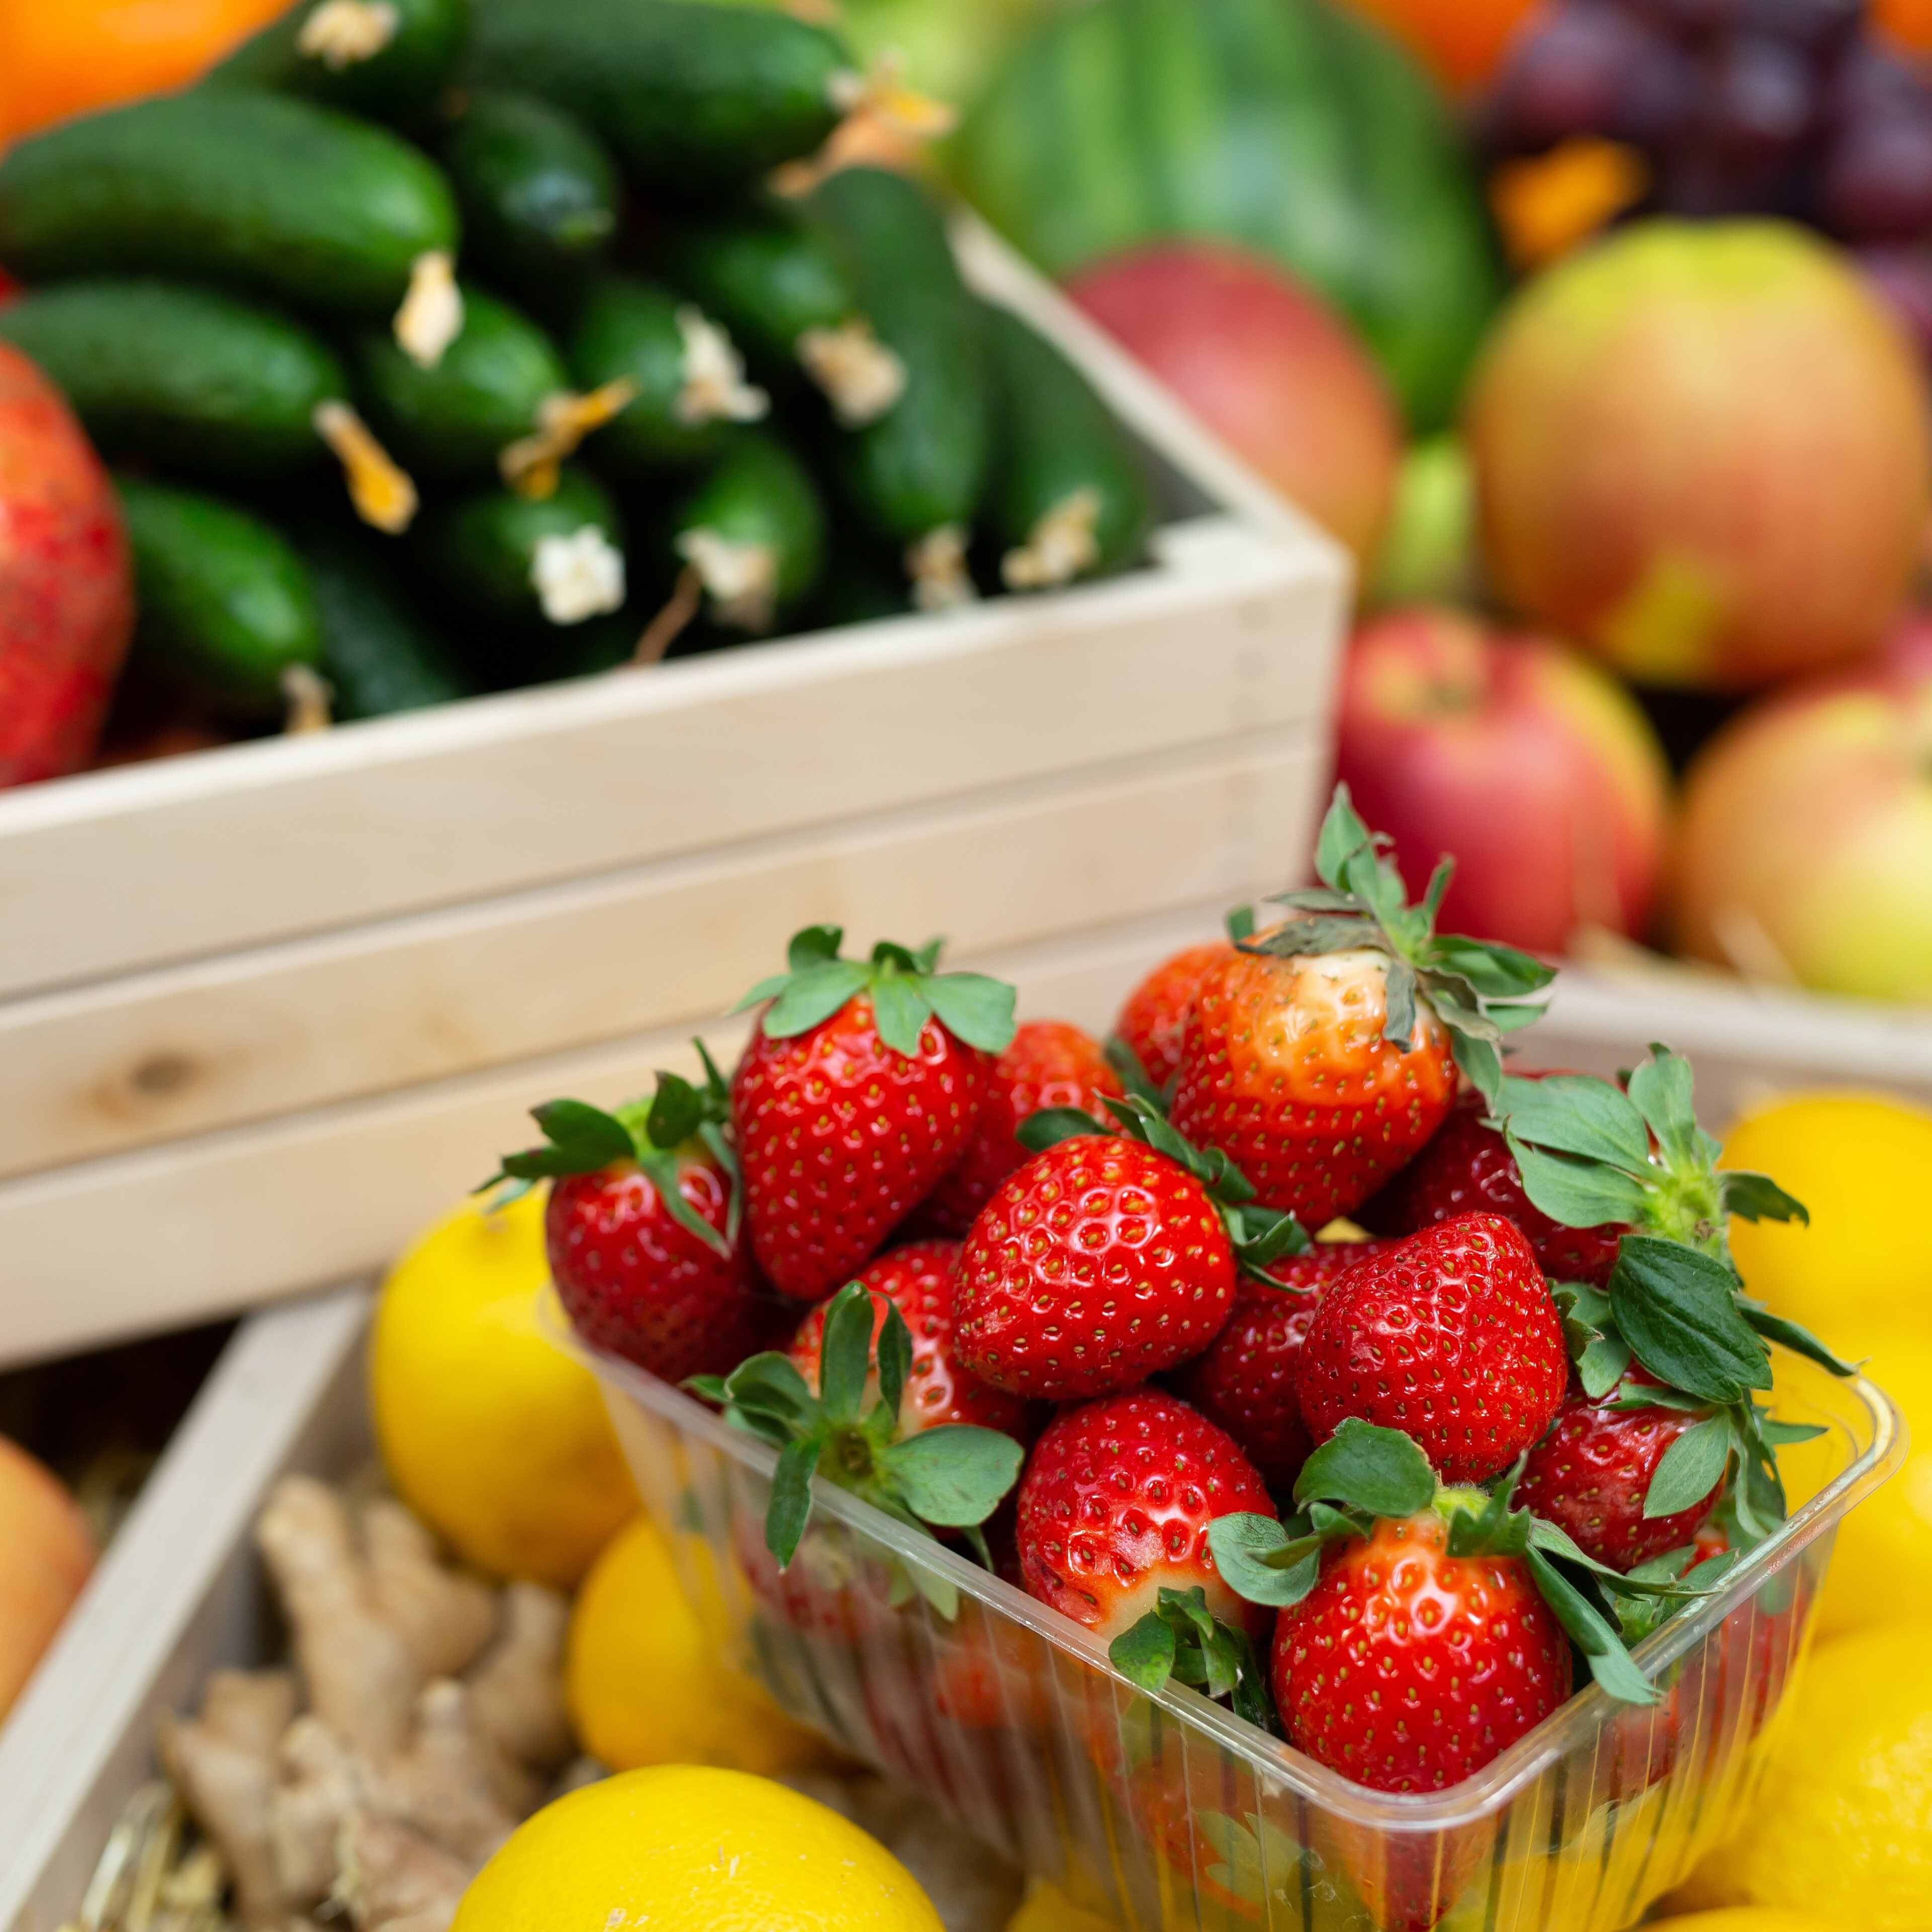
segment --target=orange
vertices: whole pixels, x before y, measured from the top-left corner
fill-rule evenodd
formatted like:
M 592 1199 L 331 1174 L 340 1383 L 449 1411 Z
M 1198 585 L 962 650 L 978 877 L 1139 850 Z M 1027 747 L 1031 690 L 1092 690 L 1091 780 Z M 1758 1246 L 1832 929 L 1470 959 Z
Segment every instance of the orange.
M 1871 11 L 1874 24 L 1896 41 L 1911 50 L 1922 52 L 1932 50 L 1932 0 L 1877 0 Z
M 1521 22 L 1540 8 L 1543 0 L 1352 0 L 1358 10 L 1377 21 L 1412 52 L 1446 86 L 1459 94 L 1472 92 L 1490 80 L 1500 64 L 1505 48 Z M 1932 0 L 1915 0 L 1921 7 L 1932 4 Z

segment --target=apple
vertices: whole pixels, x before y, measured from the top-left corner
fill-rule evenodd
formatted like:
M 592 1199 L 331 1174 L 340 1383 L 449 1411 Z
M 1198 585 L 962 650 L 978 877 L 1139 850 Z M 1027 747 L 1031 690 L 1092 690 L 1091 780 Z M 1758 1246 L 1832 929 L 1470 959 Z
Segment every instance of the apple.
M 80 1511 L 60 1481 L 34 1458 L 4 1437 L 0 1437 L 0 1546 L 7 1554 L 0 1567 L 0 1719 L 3 1719 L 58 1631 L 91 1572 L 95 1556 L 92 1539 Z
M 1723 729 L 1701 752 L 1686 774 L 1684 808 L 1670 866 L 1671 927 L 1678 951 L 1756 977 L 1876 999 L 1932 1003 L 1932 617 L 1922 616 L 1901 624 L 1878 659 L 1858 670 L 1816 679 L 1761 701 Z
M 1490 580 L 1507 602 L 1536 623 L 1578 640 L 1640 682 L 1739 691 L 1870 653 L 1904 602 L 1932 500 L 1932 446 L 1924 376 L 1916 352 L 1868 280 L 1826 242 L 1782 222 L 1642 222 L 1560 263 L 1526 286 L 1498 325 L 1473 377 L 1466 418 Z
M 1110 257 L 1076 276 L 1066 292 L 1255 470 L 1349 548 L 1364 570 L 1374 556 L 1393 498 L 1402 446 L 1400 413 L 1378 368 L 1343 320 L 1314 292 L 1277 265 L 1226 244 L 1165 242 Z
M 1440 927 L 1550 955 L 1562 952 L 1580 926 L 1604 927 L 1634 938 L 1646 930 L 1655 901 L 1667 836 L 1670 784 L 1666 760 L 1647 720 L 1622 686 L 1576 652 L 1541 636 L 1501 634 L 1448 609 L 1418 608 L 1379 616 L 1354 635 L 1342 674 L 1336 768 L 1366 822 L 1392 836 L 1396 860 L 1412 894 L 1420 893 L 1442 856 L 1453 853 L 1458 863 L 1439 917 Z

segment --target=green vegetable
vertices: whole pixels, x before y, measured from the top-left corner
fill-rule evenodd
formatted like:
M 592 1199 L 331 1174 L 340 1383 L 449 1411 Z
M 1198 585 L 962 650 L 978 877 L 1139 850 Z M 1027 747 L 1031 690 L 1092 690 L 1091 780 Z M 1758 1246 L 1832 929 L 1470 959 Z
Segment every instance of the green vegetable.
M 471 687 L 445 640 L 427 622 L 379 542 L 347 529 L 316 524 L 302 529 L 298 539 L 315 592 L 322 632 L 322 670 L 334 693 L 334 715 L 344 721 L 404 712 L 448 702 L 468 694 Z
M 425 254 L 454 253 L 458 236 L 455 204 L 440 171 L 418 151 L 388 131 L 304 101 L 235 88 L 157 98 L 61 125 L 19 142 L 0 160 L 0 260 L 29 284 L 78 275 L 142 270 L 227 281 L 321 311 L 368 315 L 394 310 Z
M 62 389 L 93 439 L 110 456 L 141 455 L 174 468 L 218 476 L 273 476 L 317 462 L 326 454 L 314 424 L 317 404 L 347 394 L 346 374 L 329 346 L 294 320 L 212 290 L 146 280 L 101 278 L 35 290 L 0 310 L 0 338 L 28 354 Z
M 986 325 L 997 406 L 998 446 L 988 506 L 993 531 L 1003 548 L 1003 580 L 1012 590 L 1050 588 L 1076 578 L 1112 573 L 1132 563 L 1141 553 L 1153 516 L 1144 464 L 1120 427 L 1078 370 L 1018 318 L 1003 309 L 988 308 Z
M 476 618 L 528 629 L 578 625 L 622 608 L 626 589 L 622 527 L 615 507 L 601 487 L 580 471 L 566 470 L 550 496 L 533 500 L 504 490 L 482 494 L 439 507 L 422 519 L 416 548 L 427 575 L 451 602 Z
M 208 80 L 217 86 L 234 85 L 304 95 L 328 105 L 380 117 L 412 115 L 430 104 L 450 75 L 470 22 L 469 0 L 304 0 L 250 39 L 214 70 Z
M 814 591 L 824 569 L 827 521 L 816 488 L 804 466 L 784 446 L 768 436 L 742 436 L 677 511 L 673 523 L 672 547 L 677 556 L 698 574 L 712 620 L 728 628 L 763 634 Z
M 218 498 L 123 476 L 116 479 L 134 565 L 140 615 L 135 650 L 154 670 L 242 721 L 267 722 L 282 715 L 289 697 L 291 669 L 316 668 L 322 656 L 322 623 L 309 572 L 293 548 L 268 524 Z

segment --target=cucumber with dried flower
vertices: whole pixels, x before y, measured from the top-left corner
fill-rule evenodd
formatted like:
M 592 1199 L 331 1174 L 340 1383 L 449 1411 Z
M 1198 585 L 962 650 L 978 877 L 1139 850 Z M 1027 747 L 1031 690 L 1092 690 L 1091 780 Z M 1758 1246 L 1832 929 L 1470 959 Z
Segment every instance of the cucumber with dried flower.
M 618 230 L 622 191 L 616 166 L 604 146 L 578 118 L 535 95 L 506 90 L 479 89 L 464 98 L 441 146 L 441 158 L 454 188 L 464 220 L 466 259 L 541 304 L 568 293 L 606 255 Z
M 843 255 L 824 230 L 774 200 L 762 206 L 674 230 L 665 250 L 674 279 L 722 322 L 760 369 L 776 376 L 802 374 L 825 394 L 841 424 L 858 428 L 886 412 L 903 393 L 906 373 L 898 356 L 880 340 L 863 311 Z
M 302 0 L 243 44 L 212 71 L 204 85 L 242 86 L 304 96 L 331 106 L 380 117 L 413 116 L 433 103 L 448 80 L 464 41 L 470 18 L 469 0 Z
M 1042 590 L 1124 568 L 1139 556 L 1153 518 L 1145 466 L 1123 429 L 1081 372 L 1022 320 L 1005 309 L 988 305 L 983 317 L 995 405 L 997 453 L 986 508 L 988 528 L 1000 547 L 1001 578 L 1010 591 Z
M 742 358 L 728 332 L 698 306 L 656 284 L 626 275 L 601 280 L 586 298 L 568 342 L 570 373 L 586 392 L 608 391 L 616 383 L 632 386 L 632 397 L 598 438 L 597 456 L 613 468 L 638 473 L 701 461 L 722 448 L 733 424 L 758 422 L 770 412 L 766 392 L 747 381 Z
M 322 620 L 310 574 L 302 559 L 280 533 L 260 519 L 217 497 L 124 476 L 116 478 L 134 568 L 139 616 L 134 650 L 148 667 L 240 721 L 266 723 L 284 715 L 291 697 L 291 674 L 315 673 L 324 652 Z
M 467 85 L 528 89 L 579 116 L 608 142 L 629 176 L 641 185 L 685 199 L 709 198 L 755 182 L 783 163 L 813 152 L 826 141 L 851 100 L 856 79 L 853 58 L 838 34 L 776 8 L 710 4 L 704 0 L 489 0 L 478 8 L 459 74 Z
M 804 465 L 784 444 L 770 435 L 744 432 L 674 513 L 670 537 L 671 550 L 701 586 L 707 616 L 723 628 L 764 635 L 812 595 L 821 580 L 827 538 L 827 518 L 817 487 Z
M 550 496 L 532 500 L 506 489 L 485 492 L 438 506 L 421 520 L 417 550 L 426 573 L 450 602 L 476 618 L 527 629 L 577 625 L 622 608 L 627 590 L 623 528 L 616 508 L 604 490 L 580 469 L 565 469 Z
M 906 177 L 880 169 L 851 166 L 832 175 L 810 196 L 809 211 L 844 253 L 862 311 L 906 371 L 904 392 L 882 416 L 836 440 L 836 458 L 847 496 L 878 535 L 901 546 L 922 608 L 962 601 L 972 595 L 964 560 L 970 526 L 986 490 L 990 458 L 992 421 L 982 311 L 960 279 L 940 211 L 922 189 Z
M 311 521 L 296 532 L 297 547 L 309 570 L 322 632 L 320 668 L 333 694 L 333 715 L 340 722 L 388 715 L 446 703 L 469 694 L 472 687 L 448 645 L 429 623 L 396 570 L 384 545 L 352 529 Z

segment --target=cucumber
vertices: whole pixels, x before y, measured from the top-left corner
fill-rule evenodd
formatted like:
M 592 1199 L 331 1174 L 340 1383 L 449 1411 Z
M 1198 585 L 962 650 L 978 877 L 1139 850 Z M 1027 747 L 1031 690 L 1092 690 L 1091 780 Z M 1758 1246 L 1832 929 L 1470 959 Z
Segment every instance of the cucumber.
M 298 547 L 308 567 L 319 610 L 322 638 L 321 669 L 333 692 L 334 716 L 344 721 L 392 714 L 449 702 L 469 694 L 473 688 L 445 641 L 428 623 L 377 542 L 346 528 L 311 522 L 297 531 Z
M 353 352 L 359 392 L 376 434 L 406 468 L 442 477 L 488 476 L 496 469 L 505 448 L 535 432 L 546 400 L 568 393 L 571 379 L 560 355 L 543 330 L 510 307 L 466 283 L 463 288 L 463 327 L 434 367 L 425 368 L 399 347 L 389 332 L 370 330 L 357 340 Z
M 710 620 L 723 628 L 762 634 L 812 594 L 822 578 L 828 522 L 816 486 L 804 466 L 783 444 L 770 436 L 745 433 L 677 508 L 672 523 L 671 548 L 677 560 L 697 572 Z
M 0 260 L 27 283 L 131 270 L 200 277 L 249 288 L 303 307 L 346 315 L 387 314 L 401 302 L 419 258 L 456 249 L 459 222 L 453 197 L 440 169 L 396 135 L 308 102 L 237 88 L 156 98 L 56 127 L 15 145 L 0 160 Z
M 218 498 L 122 476 L 116 478 L 134 566 L 139 612 L 135 649 L 142 662 L 236 718 L 260 723 L 276 720 L 285 710 L 291 669 L 319 666 L 323 650 L 322 618 L 308 569 L 292 546 L 269 525 Z
M 418 551 L 425 572 L 452 602 L 478 620 L 529 629 L 579 624 L 620 608 L 625 599 L 624 534 L 616 509 L 604 490 L 580 470 L 565 470 L 552 495 L 536 501 L 504 490 L 478 494 L 440 507 L 422 520 Z
M 1081 578 L 1113 573 L 1138 560 L 1152 520 L 1153 508 L 1146 468 L 1123 430 L 1078 369 L 1020 319 L 1004 309 L 988 306 L 983 320 L 995 402 L 997 455 L 987 508 L 990 532 L 1002 548 L 1001 578 L 1010 591 L 1053 588 Z
M 722 321 L 761 370 L 776 378 L 804 373 L 825 393 L 842 424 L 856 428 L 881 416 L 898 400 L 905 384 L 903 364 L 878 339 L 863 313 L 843 256 L 824 232 L 780 203 L 674 230 L 667 250 L 672 279 Z
M 602 136 L 636 183 L 683 199 L 706 198 L 754 182 L 784 162 L 814 152 L 839 121 L 856 63 L 838 35 L 775 9 L 710 4 L 701 0 L 481 0 L 460 72 L 466 85 L 529 89 L 577 114 Z
M 698 308 L 658 285 L 629 277 L 610 277 L 599 282 L 585 300 L 567 346 L 570 370 L 581 388 L 595 391 L 619 381 L 635 385 L 636 394 L 598 438 L 598 456 L 616 470 L 638 472 L 700 461 L 722 449 L 732 424 L 759 421 L 769 412 L 769 398 L 744 380 L 742 362 L 730 338 Z
M 927 608 L 970 596 L 962 563 L 966 536 L 986 489 L 991 452 L 991 414 L 982 314 L 958 274 L 940 212 L 923 190 L 904 176 L 874 168 L 851 166 L 834 174 L 810 196 L 809 211 L 844 250 L 863 312 L 905 368 L 905 392 L 884 416 L 838 440 L 838 466 L 850 504 L 878 536 L 906 547 L 918 602 Z
M 469 0 L 304 0 L 248 40 L 213 70 L 205 84 L 237 85 L 302 95 L 329 105 L 380 117 L 413 116 L 433 103 L 448 77 L 465 39 L 469 20 Z
M 442 158 L 463 212 L 469 260 L 520 290 L 546 298 L 560 281 L 567 289 L 605 255 L 618 228 L 621 190 L 616 168 L 608 152 L 581 122 L 534 95 L 483 89 L 468 96 L 442 145 Z
M 348 394 L 347 376 L 331 348 L 294 320 L 208 289 L 140 279 L 99 278 L 33 290 L 0 309 L 0 338 L 26 353 L 60 387 L 94 442 L 110 457 L 140 455 L 192 473 L 245 478 L 287 473 L 319 461 L 326 454 L 313 420 L 318 404 Z

